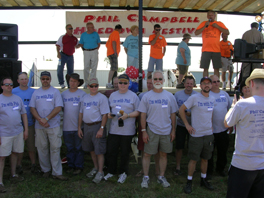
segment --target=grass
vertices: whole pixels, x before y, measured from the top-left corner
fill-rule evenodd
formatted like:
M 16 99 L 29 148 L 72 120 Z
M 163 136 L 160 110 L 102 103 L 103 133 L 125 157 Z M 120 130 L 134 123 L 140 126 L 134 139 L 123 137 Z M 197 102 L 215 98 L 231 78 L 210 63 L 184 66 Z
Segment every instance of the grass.
M 180 176 L 174 176 L 173 172 L 175 169 L 175 153 L 168 154 L 168 164 L 166 173 L 166 177 L 171 186 L 168 188 L 164 188 L 159 184 L 157 183 L 154 171 L 154 164 L 151 164 L 150 169 L 150 183 L 148 189 L 141 189 L 140 185 L 143 177 L 135 177 L 136 173 L 141 170 L 141 164 L 135 164 L 135 159 L 131 154 L 130 165 L 130 173 L 125 183 L 121 184 L 117 183 L 118 176 L 115 176 L 108 181 L 103 181 L 98 184 L 94 184 L 91 179 L 88 178 L 84 175 L 91 170 L 93 166 L 90 155 L 86 152 L 85 159 L 85 166 L 84 170 L 80 175 L 76 176 L 64 172 L 64 175 L 69 177 L 69 181 L 61 181 L 50 178 L 46 179 L 39 175 L 32 175 L 30 172 L 30 161 L 26 152 L 24 156 L 23 163 L 24 174 L 25 181 L 17 184 L 11 184 L 8 179 L 10 175 L 9 159 L 6 159 L 6 165 L 4 171 L 4 182 L 8 192 L 4 194 L 0 194 L 0 197 L 7 198 L 19 197 L 24 198 L 61 198 L 82 198 L 86 197 L 93 198 L 114 198 L 118 197 L 123 198 L 154 198 L 175 197 L 182 198 L 186 197 L 199 198 L 223 198 L 226 196 L 227 186 L 227 177 L 221 177 L 213 174 L 212 186 L 216 187 L 214 191 L 208 191 L 207 189 L 200 187 L 200 162 L 197 163 L 196 171 L 194 175 L 193 184 L 193 191 L 190 195 L 186 195 L 182 190 L 186 183 L 188 159 L 187 156 L 187 148 L 184 151 L 181 168 L 184 173 Z M 234 145 L 234 135 L 231 134 L 228 155 L 228 166 L 229 166 L 232 156 Z M 66 150 L 64 145 L 61 150 L 61 156 L 65 156 Z M 64 171 L 68 165 L 63 165 Z

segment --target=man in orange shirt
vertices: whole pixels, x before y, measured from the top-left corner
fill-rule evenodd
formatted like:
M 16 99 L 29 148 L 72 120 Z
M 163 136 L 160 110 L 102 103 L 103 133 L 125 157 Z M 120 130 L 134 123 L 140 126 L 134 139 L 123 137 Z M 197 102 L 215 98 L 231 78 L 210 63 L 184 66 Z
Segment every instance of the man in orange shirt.
M 148 68 L 148 72 L 147 76 L 150 76 L 151 74 L 154 70 L 154 63 L 156 66 L 156 70 L 160 70 L 163 71 L 163 61 L 162 59 L 165 54 L 166 50 L 166 46 L 167 44 L 164 36 L 160 35 L 161 26 L 159 24 L 155 24 L 154 27 L 154 34 L 150 35 L 149 38 L 149 43 L 151 46 L 149 63 Z
M 109 59 L 111 67 L 109 73 L 108 79 L 108 83 L 106 84 L 106 88 L 113 88 L 113 86 L 110 82 L 112 79 L 115 72 L 116 71 L 118 70 L 118 55 L 120 51 L 120 34 L 122 31 L 122 26 L 119 24 L 115 26 L 115 30 L 111 33 L 108 40 L 106 44 L 107 50 L 107 56 Z
M 208 11 L 207 16 L 207 17 L 209 21 L 203 21 L 197 28 L 194 35 L 198 35 L 202 33 L 202 41 L 203 39 L 202 52 L 200 68 L 204 69 L 203 73 L 203 77 L 208 76 L 208 71 L 210 63 L 211 59 L 213 63 L 214 72 L 214 75 L 217 75 L 219 78 L 219 68 L 221 68 L 221 63 L 220 42 L 220 38 L 221 32 L 222 32 L 228 35 L 229 31 L 226 27 L 222 22 L 215 21 L 216 13 L 213 11 Z
M 222 88 L 225 89 L 226 89 L 226 81 L 225 83 L 226 77 L 226 71 L 229 70 L 228 80 L 227 87 L 230 87 L 231 83 L 231 81 L 233 73 L 233 66 L 232 62 L 231 57 L 233 54 L 234 50 L 233 46 L 231 42 L 227 40 L 228 36 L 227 34 L 223 33 L 222 32 L 222 36 L 223 40 L 220 43 L 221 56 L 222 70 L 222 80 L 223 84 Z

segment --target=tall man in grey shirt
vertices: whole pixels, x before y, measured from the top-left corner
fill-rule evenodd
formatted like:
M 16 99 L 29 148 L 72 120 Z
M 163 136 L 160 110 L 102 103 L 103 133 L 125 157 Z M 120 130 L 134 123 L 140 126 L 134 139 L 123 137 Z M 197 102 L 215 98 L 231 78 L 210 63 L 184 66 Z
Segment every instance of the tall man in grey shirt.
M 190 135 L 189 144 L 189 148 L 188 155 L 190 159 L 188 166 L 188 174 L 187 183 L 183 191 L 188 194 L 192 192 L 192 181 L 197 161 L 201 158 L 201 186 L 205 186 L 207 189 L 211 190 L 215 189 L 211 185 L 206 179 L 207 165 L 208 161 L 211 157 L 213 149 L 213 143 L 214 137 L 212 131 L 212 117 L 215 100 L 209 93 L 212 86 L 212 80 L 207 77 L 203 77 L 200 82 L 202 92 L 191 96 L 180 108 L 179 112 L 182 119 Z M 185 116 L 185 109 L 191 109 L 192 118 L 191 116 L 192 125 L 189 124 Z
M 264 153 L 263 149 L 264 141 L 263 131 L 264 115 L 263 107 L 264 101 L 264 69 L 255 69 L 247 79 L 246 84 L 250 89 L 253 96 L 246 99 L 241 99 L 237 102 L 235 96 L 232 105 L 225 117 L 225 126 L 230 127 L 236 125 L 235 151 L 234 151 L 229 172 L 227 198 L 240 197 L 238 198 L 245 197 L 264 198 Z
M 51 79 L 50 72 L 46 71 L 42 71 L 40 79 L 41 79 L 42 87 L 41 87 L 33 93 L 29 106 L 31 107 L 31 112 L 35 119 L 36 141 L 36 145 L 38 153 L 39 158 L 39 162 L 42 170 L 44 172 L 43 177 L 48 178 L 52 172 L 53 178 L 61 180 L 67 180 L 68 178 L 62 175 L 62 167 L 60 155 L 60 148 L 62 144 L 61 138 L 62 134 L 60 128 L 60 117 L 59 113 L 63 105 L 62 99 L 59 91 L 50 85 Z
M 159 183 L 164 187 L 169 187 L 170 185 L 164 176 L 166 170 L 167 164 L 167 154 L 172 152 L 173 141 L 175 138 L 175 132 L 176 116 L 175 112 L 179 109 L 178 108 L 176 101 L 172 94 L 162 88 L 164 80 L 163 73 L 157 69 L 153 74 L 153 90 L 151 90 L 144 95 L 140 103 L 138 110 L 141 114 L 141 123 L 144 145 L 143 167 L 144 175 L 141 185 L 142 188 L 148 188 L 149 178 L 149 168 L 151 155 L 153 155 L 159 152 L 159 156 L 160 174 L 157 181 Z M 147 122 L 148 126 L 146 129 L 146 123 Z

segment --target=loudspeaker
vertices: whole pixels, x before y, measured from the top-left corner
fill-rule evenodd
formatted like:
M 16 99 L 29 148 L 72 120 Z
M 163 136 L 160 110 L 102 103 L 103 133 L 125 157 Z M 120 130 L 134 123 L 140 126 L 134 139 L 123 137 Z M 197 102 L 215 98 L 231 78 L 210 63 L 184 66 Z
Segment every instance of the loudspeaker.
M 0 60 L 6 59 L 7 60 L 18 60 L 18 26 L 15 24 L 8 24 L 0 23 Z
M 17 81 L 17 77 L 20 72 L 21 72 L 22 62 L 20 61 L 4 60 L 0 60 L 0 83 L 4 77 L 10 77 L 12 80 L 14 84 L 13 88 L 14 87 L 20 86 L 19 85 Z M 1 87 L 0 88 L 0 93 L 4 92 L 3 91 Z

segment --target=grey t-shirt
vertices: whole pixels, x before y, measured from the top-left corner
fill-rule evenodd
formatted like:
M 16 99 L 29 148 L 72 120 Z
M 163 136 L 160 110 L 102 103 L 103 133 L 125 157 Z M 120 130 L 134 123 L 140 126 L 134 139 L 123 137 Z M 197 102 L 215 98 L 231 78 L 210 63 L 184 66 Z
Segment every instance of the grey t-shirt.
M 215 103 L 215 99 L 211 96 L 207 97 L 204 96 L 200 93 L 199 93 L 189 97 L 189 99 L 183 104 L 188 108 L 186 109 L 191 109 L 191 119 L 192 127 L 196 130 L 194 134 L 190 134 L 191 136 L 196 137 L 200 137 L 208 135 L 212 135 L 212 116 Z
M 210 91 L 209 95 L 214 97 L 215 98 L 215 102 L 216 104 L 213 111 L 213 133 L 219 133 L 224 131 L 228 129 L 224 126 L 224 122 L 225 116 L 227 112 L 231 106 L 231 100 L 228 94 L 224 91 L 220 90 L 220 92 L 219 93 L 215 93 L 211 91 Z
M 185 100 L 186 102 L 187 100 L 190 96 L 199 93 L 195 91 L 192 91 L 192 93 L 190 95 L 185 93 L 184 90 L 183 90 L 176 92 L 174 95 L 175 98 L 179 108 L 183 105 L 181 104 L 184 104 Z M 177 125 L 185 127 L 185 126 L 181 118 L 179 117 L 177 117 Z M 189 124 L 191 125 L 191 118 L 190 116 L 186 116 L 186 118 Z M 187 111 L 190 111 L 188 108 Z
M 227 118 L 226 117 L 226 121 L 228 126 L 232 126 L 236 125 L 235 149 L 231 163 L 235 167 L 245 170 L 264 170 L 264 105 L 264 97 L 254 96 L 249 98 L 240 100 L 238 101 Z
M 99 92 L 97 94 L 93 96 L 89 94 L 88 94 L 83 97 L 83 101 L 81 103 L 80 113 L 83 113 L 83 119 L 84 123 L 90 123 L 97 122 L 102 120 L 102 115 L 107 114 L 110 112 L 108 102 L 108 100 L 106 96 Z
M 161 135 L 169 135 L 171 132 L 172 127 L 171 122 L 171 114 L 176 112 L 178 110 L 178 106 L 174 97 L 171 93 L 165 90 L 164 89 L 161 93 L 157 93 L 152 90 L 151 90 L 144 95 L 141 101 L 138 109 L 139 111 L 147 114 L 147 120 L 146 120 L 151 131 L 156 134 Z
M 23 128 L 22 124 L 21 115 L 27 113 L 22 100 L 19 96 L 12 94 L 12 96 L 4 96 L 2 93 L 0 96 L 0 104 L 1 102 L 0 109 L 0 137 L 6 137 L 15 136 L 23 132 Z
M 35 108 L 41 118 L 44 118 L 50 114 L 55 107 L 63 107 L 63 103 L 61 95 L 59 91 L 60 90 L 58 90 L 51 86 L 49 89 L 45 90 L 42 89 L 42 87 L 35 91 L 32 96 L 29 106 Z M 58 114 L 53 118 L 48 121 L 48 122 L 50 126 L 49 128 L 54 128 L 60 126 L 60 115 Z M 38 129 L 43 129 L 46 127 L 41 126 L 37 120 L 36 120 L 35 124 L 35 128 Z
M 138 110 L 139 102 L 140 102 L 138 96 L 133 92 L 129 90 L 125 93 L 119 93 L 119 91 L 112 93 L 109 99 L 109 104 L 111 109 L 111 113 L 116 115 L 120 110 L 123 110 L 126 114 L 131 113 Z M 111 134 L 128 136 L 130 135 L 134 135 L 136 131 L 135 122 L 136 118 L 128 118 L 124 120 L 124 126 L 119 128 L 118 123 L 118 116 L 115 116 L 112 120 L 109 133 Z
M 69 90 L 64 91 L 61 95 L 62 97 L 64 107 L 63 122 L 63 131 L 77 131 L 78 129 L 78 118 L 80 110 L 81 105 L 81 101 L 84 96 L 86 93 L 83 91 L 78 89 L 74 92 L 70 92 Z

